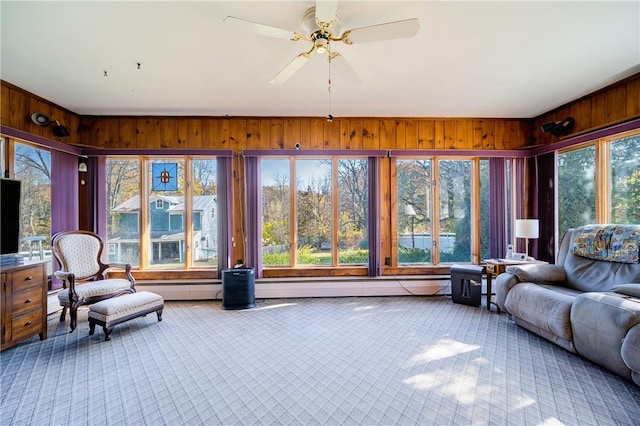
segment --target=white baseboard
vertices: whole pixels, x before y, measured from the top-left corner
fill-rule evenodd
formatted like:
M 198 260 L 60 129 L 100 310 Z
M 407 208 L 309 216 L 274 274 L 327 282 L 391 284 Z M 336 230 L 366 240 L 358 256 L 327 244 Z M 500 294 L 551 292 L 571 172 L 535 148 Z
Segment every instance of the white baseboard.
M 257 279 L 255 285 L 255 297 L 259 299 L 270 298 L 325 297 L 420 295 L 422 296 L 451 294 L 449 276 L 442 277 L 376 278 L 348 278 L 288 279 Z M 168 282 L 152 281 L 137 281 L 136 286 L 137 291 L 150 291 L 161 295 L 166 300 L 222 300 L 222 285 L 220 281 L 210 281 L 202 280 L 202 282 L 190 283 L 175 281 Z

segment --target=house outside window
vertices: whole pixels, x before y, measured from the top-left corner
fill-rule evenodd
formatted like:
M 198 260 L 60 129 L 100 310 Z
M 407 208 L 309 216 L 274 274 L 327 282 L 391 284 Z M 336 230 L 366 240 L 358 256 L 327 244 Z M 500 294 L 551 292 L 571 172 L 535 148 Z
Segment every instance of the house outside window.
M 209 212 L 214 212 L 217 201 L 216 192 L 216 159 L 196 159 L 185 157 L 165 159 L 129 157 L 125 158 L 111 158 L 107 159 L 108 243 L 117 247 L 109 256 L 110 261 L 128 262 L 142 269 L 183 269 L 193 267 L 217 268 L 217 218 Z M 150 184 L 153 179 L 152 165 L 165 162 L 177 165 L 175 176 L 169 176 L 176 180 L 177 189 L 168 191 L 154 190 Z M 185 188 L 188 180 L 185 171 L 187 167 L 193 176 L 190 191 Z M 145 193 L 140 193 L 143 186 L 150 189 Z M 185 220 L 187 213 L 191 213 L 190 221 Z M 142 186 L 143 176 L 148 184 Z M 148 230 L 142 234 L 141 229 Z M 209 242 L 205 248 L 204 241 Z

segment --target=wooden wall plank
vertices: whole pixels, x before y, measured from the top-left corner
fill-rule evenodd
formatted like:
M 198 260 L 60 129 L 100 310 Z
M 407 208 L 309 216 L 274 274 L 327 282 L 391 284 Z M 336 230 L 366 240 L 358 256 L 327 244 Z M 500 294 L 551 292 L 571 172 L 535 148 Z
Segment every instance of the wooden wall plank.
M 379 149 L 380 144 L 379 135 L 380 120 L 374 119 L 364 119 L 362 122 L 362 149 Z
M 260 149 L 261 139 L 261 132 L 260 121 L 256 119 L 247 119 L 247 149 Z
M 444 125 L 445 145 L 445 149 L 455 149 L 456 147 L 457 121 L 453 120 L 445 120 Z
M 408 119 L 410 120 L 405 120 L 405 149 L 418 149 L 418 125 L 417 120 L 413 119 Z
M 220 144 L 220 120 L 215 119 L 211 118 L 207 118 L 203 120 L 202 127 L 202 142 L 203 148 L 212 149 L 218 148 Z
M 434 120 L 434 149 L 446 149 L 445 124 L 445 120 Z
M 406 131 L 405 124 L 404 120 L 397 119 L 394 121 L 395 133 L 395 144 L 396 149 L 401 150 L 406 148 Z
M 395 125 L 394 120 L 388 119 L 381 119 L 379 126 L 379 148 L 382 149 L 387 149 L 387 150 L 395 148 L 395 138 L 396 140 L 395 131 Z
M 363 128 L 364 128 L 362 119 L 353 118 L 348 120 L 349 126 L 349 149 L 363 149 Z
M 420 120 L 418 123 L 418 135 L 417 139 L 418 145 L 418 149 L 434 149 L 435 145 L 435 124 L 434 120 Z
M 0 122 L 4 125 L 10 125 L 10 113 L 11 109 L 10 94 L 10 88 L 4 83 L 0 85 Z
M 288 118 L 284 119 L 283 140 L 283 148 L 290 149 L 294 149 L 296 143 L 300 143 L 304 149 L 309 149 L 308 140 L 310 130 L 308 122 L 304 123 L 303 120 Z M 303 125 L 305 127 L 304 131 L 307 139 L 302 140 Z
M 626 97 L 627 101 L 626 106 L 626 113 L 628 117 L 640 116 L 640 78 L 635 80 L 631 81 L 626 84 Z
M 238 153 L 245 149 L 246 149 L 246 137 L 247 133 L 246 120 L 244 119 L 230 119 L 230 129 L 229 133 L 230 147 L 234 152 Z
M 617 86 L 605 92 L 605 122 L 616 122 L 624 119 L 626 115 L 627 93 L 626 86 Z
M 136 139 L 136 129 L 135 120 L 127 118 L 122 118 L 117 120 L 118 124 L 119 132 L 119 145 L 125 148 L 137 148 Z
M 495 126 L 496 120 L 482 120 L 482 149 L 491 150 L 496 149 L 495 140 Z
M 189 126 L 189 142 L 188 146 L 192 149 L 200 149 L 203 147 L 202 132 L 203 120 L 194 118 L 188 120 Z
M 177 124 L 177 131 L 176 148 L 181 149 L 185 149 L 189 148 L 189 121 L 185 119 L 186 120 L 179 120 Z
M 323 149 L 324 145 L 324 124 L 327 120 L 323 118 L 310 118 L 308 121 L 309 125 L 309 129 L 308 144 L 311 149 Z
M 280 119 L 271 119 L 270 144 L 269 149 L 284 149 L 284 120 Z
M 323 125 L 323 149 L 330 149 L 331 147 L 340 146 L 341 132 L 341 127 L 340 122 L 334 120 L 331 122 L 325 121 Z

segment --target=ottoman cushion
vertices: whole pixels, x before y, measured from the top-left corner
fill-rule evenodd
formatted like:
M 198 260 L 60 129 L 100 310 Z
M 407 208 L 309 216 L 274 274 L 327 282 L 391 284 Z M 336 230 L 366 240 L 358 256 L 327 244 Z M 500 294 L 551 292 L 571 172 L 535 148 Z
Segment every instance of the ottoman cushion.
M 142 291 L 109 299 L 90 305 L 89 317 L 104 322 L 111 322 L 121 318 L 134 316 L 136 314 L 143 311 L 149 311 L 155 308 L 162 306 L 164 302 L 162 296 L 150 292 Z

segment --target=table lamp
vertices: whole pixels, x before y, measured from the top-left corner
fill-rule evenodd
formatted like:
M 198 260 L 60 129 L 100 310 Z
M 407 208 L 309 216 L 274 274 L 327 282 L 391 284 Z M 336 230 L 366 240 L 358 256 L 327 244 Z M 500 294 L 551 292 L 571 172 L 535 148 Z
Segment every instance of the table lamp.
M 515 224 L 515 238 L 525 238 L 526 242 L 525 249 L 526 256 L 528 259 L 528 247 L 530 238 L 539 238 L 539 219 L 516 219 Z

